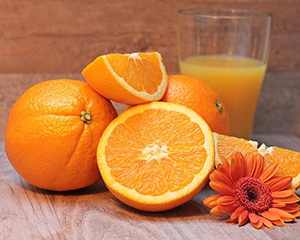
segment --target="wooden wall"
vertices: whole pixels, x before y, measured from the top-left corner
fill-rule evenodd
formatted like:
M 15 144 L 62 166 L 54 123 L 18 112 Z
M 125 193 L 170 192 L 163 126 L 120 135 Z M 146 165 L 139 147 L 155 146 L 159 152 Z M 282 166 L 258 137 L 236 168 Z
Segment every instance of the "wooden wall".
M 240 8 L 272 13 L 273 16 L 272 41 L 268 72 L 261 96 L 255 126 L 255 132 L 284 132 L 300 134 L 299 124 L 300 78 L 300 0 L 201 0 L 197 1 L 185 0 L 82 0 L 0 0 L 0 109 L 1 113 L 0 124 L 0 139 L 2 138 L 9 110 L 18 97 L 30 86 L 47 78 L 70 76 L 81 78 L 80 73 L 83 68 L 98 55 L 115 52 L 160 51 L 169 74 L 178 73 L 176 42 L 176 12 L 182 8 Z
M 7 1 L 1 0 L 0 7 L 0 73 L 38 73 L 42 72 L 59 73 L 80 72 L 85 65 L 99 55 L 114 52 L 127 52 L 155 50 L 162 53 L 168 72 L 174 72 L 178 70 L 177 63 L 176 40 L 176 14 L 179 9 L 196 7 L 207 8 L 244 8 L 258 11 L 269 12 L 273 15 L 272 44 L 269 66 L 269 70 L 284 71 L 295 71 L 300 69 L 300 46 L 299 42 L 300 36 L 300 0 L 227 0 L 197 1 L 181 0 L 177 1 L 139 0 L 100 0 L 96 1 L 72 0 L 13 0 Z

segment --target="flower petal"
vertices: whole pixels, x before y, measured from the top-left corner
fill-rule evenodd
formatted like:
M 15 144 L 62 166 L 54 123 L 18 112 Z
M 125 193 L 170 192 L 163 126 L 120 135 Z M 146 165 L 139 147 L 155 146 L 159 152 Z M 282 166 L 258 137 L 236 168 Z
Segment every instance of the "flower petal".
M 205 199 L 204 199 L 203 203 L 207 206 L 211 208 L 216 206 L 217 204 L 217 200 L 220 196 L 221 198 L 221 195 L 214 195 L 209 197 Z
M 291 188 L 293 189 L 289 189 L 282 191 L 275 191 L 271 193 L 273 194 L 271 194 L 273 198 L 283 198 L 291 196 L 295 191 L 295 189 Z
M 210 210 L 210 213 L 213 215 L 224 215 L 228 213 L 225 213 L 219 210 L 218 206 L 216 206 L 214 207 Z
M 260 219 L 265 226 L 271 229 L 274 229 L 274 225 L 271 223 L 272 222 L 267 219 L 263 217 L 260 217 Z
M 263 217 L 273 222 L 274 221 L 280 220 L 280 217 L 276 214 L 272 213 L 268 211 L 267 211 L 260 213 Z
M 222 172 L 218 170 L 215 170 L 214 172 L 210 174 L 210 177 L 209 177 L 211 181 L 216 182 L 222 182 L 226 184 L 230 187 L 232 188 L 233 187 L 233 183 L 230 177 L 226 174 L 225 174 Z
M 276 208 L 281 208 L 286 206 L 286 204 L 284 203 L 273 203 L 272 202 L 271 207 Z
M 216 191 L 222 195 L 226 195 L 233 196 L 233 189 L 231 188 L 227 185 L 223 183 L 216 182 L 212 182 L 212 181 L 208 184 L 210 185 L 212 189 Z
M 285 198 L 273 198 L 273 203 L 295 203 L 299 201 L 300 199 L 296 194 L 294 194 L 290 196 Z
M 249 213 L 249 218 L 251 223 L 257 223 L 259 220 L 259 216 L 254 213 Z
M 244 164 L 244 159 L 243 155 L 239 152 L 237 152 L 233 154 L 231 158 L 230 172 L 231 178 L 233 181 L 234 182 L 238 181 L 241 177 L 244 177 L 244 168 L 245 162 Z
M 226 158 L 222 156 L 221 158 L 222 164 L 221 166 L 219 163 L 218 167 L 219 166 L 225 167 L 223 168 L 226 169 L 229 173 L 229 167 L 230 167 L 229 163 Z
M 219 164 L 218 167 L 217 171 L 218 171 L 222 174 L 228 176 L 226 177 L 230 178 L 231 181 L 230 175 L 229 172 L 225 167 L 221 166 L 219 166 L 223 164 Z
M 268 212 L 274 213 L 278 215 L 284 222 L 290 222 L 295 220 L 295 217 L 287 212 L 277 208 L 269 208 Z
M 288 189 L 291 187 L 292 177 L 290 176 L 274 176 L 274 177 L 265 182 L 265 184 L 267 184 L 272 192 L 275 191 L 280 191 Z
M 225 213 L 223 214 L 228 214 L 234 211 L 235 211 L 235 210 L 239 205 L 236 203 L 232 205 L 218 205 L 218 209 L 219 211 Z
M 298 211 L 300 209 L 300 205 L 296 203 L 292 203 L 290 204 L 286 204 L 286 206 L 281 208 L 283 210 L 289 212 L 289 213 Z
M 294 216 L 296 218 L 300 216 L 300 212 L 298 211 L 294 212 L 289 213 Z
M 258 229 L 262 229 L 263 228 L 263 224 L 261 220 L 259 218 L 257 223 L 255 223 L 251 222 L 251 219 L 250 222 L 252 225 L 254 227 Z
M 264 170 L 265 165 L 265 161 L 263 156 L 259 154 L 258 153 L 255 157 L 254 170 L 251 176 L 251 177 L 255 178 L 259 178 L 263 172 Z
M 230 219 L 231 222 L 237 222 L 238 220 L 239 215 L 244 211 L 244 207 L 242 206 L 239 207 L 231 214 Z
M 238 225 L 241 226 L 242 226 L 247 223 L 248 219 L 249 213 L 247 210 L 243 210 L 241 214 L 239 215 L 238 220 Z
M 232 219 L 230 218 L 225 221 L 228 223 L 237 223 L 238 221 L 236 217 L 236 219 Z
M 262 174 L 259 178 L 262 182 L 264 182 L 268 180 L 275 175 L 278 171 L 279 164 L 277 163 L 275 163 L 271 165 L 264 170 Z
M 220 172 L 229 177 L 230 177 L 229 170 L 230 165 L 229 164 L 226 158 L 225 157 L 221 157 L 222 164 L 218 164 L 217 169 Z
M 234 197 L 230 196 L 222 196 L 218 198 L 217 203 L 220 205 L 232 205 L 236 203 L 236 201 Z
M 251 177 L 255 169 L 255 155 L 252 153 L 248 153 L 245 155 L 246 171 L 246 176 Z
M 282 220 L 283 219 L 279 219 L 279 220 L 272 221 L 272 223 L 278 226 L 286 226 Z

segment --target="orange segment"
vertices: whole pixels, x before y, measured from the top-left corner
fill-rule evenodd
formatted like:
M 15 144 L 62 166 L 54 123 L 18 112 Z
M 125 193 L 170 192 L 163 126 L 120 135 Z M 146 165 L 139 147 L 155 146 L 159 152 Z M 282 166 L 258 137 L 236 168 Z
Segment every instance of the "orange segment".
M 258 148 L 258 143 L 254 141 L 250 140 L 247 140 L 240 138 L 224 135 L 213 133 L 214 138 L 215 150 L 215 163 L 216 167 L 220 162 L 221 164 L 221 157 L 225 157 L 230 162 L 232 153 L 239 151 L 240 152 L 244 155 L 249 152 L 253 152 L 258 153 L 257 146 Z
M 145 102 L 160 100 L 165 92 L 167 85 L 167 74 L 160 54 L 156 52 L 148 52 L 150 53 L 114 54 L 102 55 L 97 58 L 84 69 L 82 73 L 87 82 L 98 92 L 103 96 L 111 100 L 128 104 L 134 104 L 147 103 Z
M 200 172 L 204 165 L 204 162 L 201 160 L 207 158 L 207 152 L 205 148 L 201 146 L 193 146 L 195 147 L 181 148 L 178 147 L 173 153 L 174 148 L 170 147 L 170 150 L 169 155 L 170 159 L 180 159 L 181 163 L 181 166 L 187 171 L 193 173 L 191 174 L 196 174 Z
M 155 102 L 137 106 L 124 112 L 107 127 L 99 143 L 97 154 L 98 165 L 103 179 L 107 187 L 118 199 L 135 208 L 147 211 L 164 211 L 180 205 L 192 199 L 206 183 L 214 164 L 214 153 L 212 132 L 204 120 L 200 116 L 190 109 L 181 105 L 161 102 Z
M 185 169 L 183 164 L 180 163 L 181 159 L 179 157 L 178 159 L 174 158 L 173 159 L 163 158 L 161 161 L 160 165 L 161 167 L 161 171 L 160 175 L 163 176 L 165 185 L 169 192 L 174 192 L 179 191 L 187 186 L 192 182 L 194 178 L 194 174 L 193 174 Z
M 266 167 L 274 163 L 279 163 L 279 172 L 284 175 L 293 177 L 292 184 L 292 188 L 296 188 L 296 189 L 300 187 L 300 153 L 293 151 L 277 147 L 268 147 L 263 143 L 258 149 L 258 143 L 254 141 L 234 137 L 213 133 L 214 137 L 215 149 L 215 165 L 217 166 L 221 161 L 221 156 L 223 156 L 230 161 L 230 157 L 233 152 L 239 151 L 245 154 L 251 152 L 259 153 L 264 156 L 266 163 Z
M 268 148 L 263 148 L 259 149 L 261 154 L 264 156 L 267 163 L 267 165 L 269 165 L 273 163 L 279 163 L 279 170 L 282 174 L 292 176 L 293 178 L 292 183 L 292 187 L 295 188 L 299 188 L 300 186 L 300 153 L 285 149 L 284 149 L 277 147 L 270 147 Z

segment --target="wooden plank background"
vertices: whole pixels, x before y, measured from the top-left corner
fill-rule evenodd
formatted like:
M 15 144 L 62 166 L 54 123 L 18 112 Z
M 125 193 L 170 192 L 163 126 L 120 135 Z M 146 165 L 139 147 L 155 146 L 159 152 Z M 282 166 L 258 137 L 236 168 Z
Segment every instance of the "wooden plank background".
M 176 12 L 182 8 L 240 8 L 272 13 L 273 17 L 272 41 L 268 73 L 261 97 L 256 118 L 255 127 L 255 132 L 286 132 L 300 134 L 300 127 L 297 123 L 300 119 L 300 108 L 298 104 L 300 100 L 300 43 L 300 0 L 215 0 L 211 1 L 171 0 L 125 0 L 42 0 L 12 0 L 8 1 L 0 0 L 0 100 L 1 104 L 0 135 L 2 140 L 8 113 L 16 99 L 30 86 L 46 78 L 67 77 L 71 75 L 80 77 L 81 70 L 98 55 L 115 52 L 160 51 L 169 74 L 178 73 L 176 42 Z
M 273 15 L 272 44 L 269 66 L 269 70 L 284 71 L 299 71 L 300 63 L 300 22 L 300 0 L 235 0 L 191 1 L 187 0 L 167 1 L 151 0 L 147 1 L 135 0 L 100 0 L 96 1 L 72 0 L 31 0 L 7 1 L 1 0 L 0 7 L 0 35 L 1 39 L 0 52 L 0 72 L 5 73 L 11 72 L 24 73 L 61 73 L 80 72 L 85 65 L 99 55 L 114 52 L 127 52 L 156 50 L 162 53 L 165 64 L 169 72 L 178 72 L 176 45 L 176 14 L 179 9 L 196 7 L 205 8 L 243 8 L 271 13 Z

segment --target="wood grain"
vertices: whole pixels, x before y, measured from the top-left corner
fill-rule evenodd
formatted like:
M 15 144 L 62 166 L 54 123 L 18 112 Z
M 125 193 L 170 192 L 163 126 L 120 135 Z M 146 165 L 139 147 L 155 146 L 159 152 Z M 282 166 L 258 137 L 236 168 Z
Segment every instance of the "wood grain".
M 20 178 L 10 164 L 4 152 L 4 142 L 0 140 L 0 240 L 11 240 L 20 239 L 24 240 L 31 239 L 161 239 L 220 239 L 224 240 L 235 239 L 262 239 L 266 240 L 273 239 L 298 239 L 300 230 L 300 218 L 294 223 L 287 224 L 287 227 L 277 227 L 273 230 L 268 229 L 256 230 L 250 224 L 240 227 L 225 222 L 225 217 L 216 217 L 209 214 L 209 209 L 203 205 L 203 199 L 215 193 L 207 186 L 191 201 L 175 209 L 166 212 L 156 213 L 148 213 L 136 210 L 121 203 L 112 196 L 102 181 L 84 189 L 62 193 L 53 192 L 41 190 L 32 186 Z M 255 140 L 300 151 L 300 138 L 292 135 L 271 135 L 262 134 L 254 136 Z
M 114 52 L 157 51 L 161 52 L 168 72 L 178 72 L 176 41 L 176 15 L 178 10 L 184 8 L 239 8 L 272 13 L 273 17 L 272 41 L 269 66 L 269 70 L 276 71 L 287 71 L 292 72 L 299 71 L 300 61 L 300 47 L 299 43 L 300 33 L 299 21 L 300 17 L 300 0 L 231 0 L 224 2 L 223 0 L 203 1 L 179 0 L 168 1 L 154 0 L 150 1 L 130 0 L 126 1 L 116 0 L 87 1 L 81 0 L 46 0 L 42 1 L 36 0 L 8 1 L 0 0 L 0 72 L 5 73 L 79 73 L 90 62 L 99 55 Z

